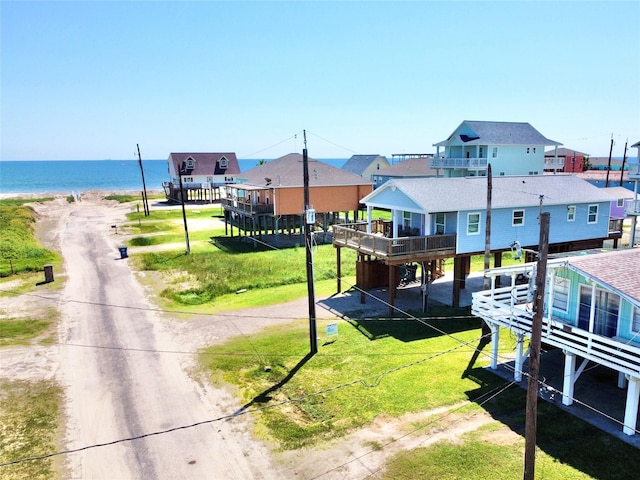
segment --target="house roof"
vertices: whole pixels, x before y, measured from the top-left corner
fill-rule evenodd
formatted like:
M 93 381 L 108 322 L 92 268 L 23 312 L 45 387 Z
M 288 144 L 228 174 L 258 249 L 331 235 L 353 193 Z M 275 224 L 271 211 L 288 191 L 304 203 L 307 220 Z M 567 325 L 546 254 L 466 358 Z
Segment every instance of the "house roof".
M 170 153 L 168 161 L 173 163 L 175 173 L 182 171 L 185 175 L 236 175 L 240 173 L 240 169 L 236 154 L 232 152 L 218 153 L 190 153 Z M 193 169 L 185 170 L 183 167 L 189 157 L 193 158 L 195 161 Z M 226 169 L 220 167 L 220 160 L 224 157 L 228 161 Z
M 292 153 L 257 166 L 241 174 L 237 179 L 245 184 L 264 186 L 271 185 L 283 187 L 304 187 L 303 168 L 303 155 L 296 153 Z M 360 176 L 317 160 L 308 157 L 309 186 L 367 185 L 373 184 Z
M 609 161 L 612 166 L 621 166 L 623 162 L 619 159 L 612 157 L 610 160 L 609 157 L 590 157 L 590 163 L 592 166 L 601 165 L 607 166 L 609 163 Z
M 640 148 L 640 141 L 630 146 L 633 147 L 631 148 L 636 147 Z
M 551 175 L 492 177 L 492 208 L 526 207 L 539 205 L 541 194 L 543 204 L 552 205 L 581 204 L 589 202 L 611 202 L 611 196 L 597 187 L 571 174 Z M 394 192 L 398 190 L 426 212 L 465 211 L 479 209 L 486 209 L 487 199 L 487 177 L 441 177 L 438 178 L 391 179 L 362 199 L 360 203 L 369 203 L 375 206 L 390 206 L 376 202 L 376 197 L 381 196 L 390 189 Z
M 634 198 L 634 192 L 624 187 L 618 186 L 614 187 L 610 187 L 602 188 L 605 192 L 611 195 L 612 199 L 616 200 L 619 199 L 629 199 Z
M 481 121 L 472 121 L 466 120 L 461 123 L 447 139 L 433 145 L 435 146 L 444 146 L 449 145 L 457 136 L 465 145 L 561 145 L 561 143 L 546 138 L 528 123 L 524 122 L 503 122 Z M 473 134 L 457 134 L 461 130 L 473 132 Z
M 430 158 L 411 158 L 381 169 L 374 174 L 374 175 L 404 177 L 415 177 L 436 176 L 438 171 L 430 167 Z
M 579 151 L 567 148 L 562 147 L 557 149 L 557 156 L 562 157 L 572 157 L 573 155 L 586 157 L 590 155 L 587 153 L 579 152 Z M 556 153 L 555 149 L 544 152 L 546 157 L 555 157 Z
M 640 275 L 637 274 L 640 270 L 640 248 L 619 250 L 606 253 L 567 258 L 568 264 L 581 273 L 592 278 L 598 282 L 606 285 L 626 296 L 640 303 Z
M 375 161 L 379 159 L 383 159 L 388 166 L 388 162 L 386 157 L 376 154 L 370 154 L 368 155 L 354 155 L 343 165 L 342 169 L 347 171 L 358 175 L 362 175 L 369 166 Z

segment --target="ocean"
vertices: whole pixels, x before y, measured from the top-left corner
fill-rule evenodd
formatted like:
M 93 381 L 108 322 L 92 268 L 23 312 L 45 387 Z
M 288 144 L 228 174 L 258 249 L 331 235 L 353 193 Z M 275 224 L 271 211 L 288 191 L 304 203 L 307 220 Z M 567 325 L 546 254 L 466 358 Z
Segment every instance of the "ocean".
M 24 193 L 32 194 L 47 193 L 81 193 L 89 190 L 142 191 L 142 174 L 137 160 L 88 160 L 70 161 L 34 160 L 32 161 L 0 161 L 0 191 L 1 195 Z M 144 177 L 147 190 L 162 190 L 162 182 L 169 180 L 167 159 L 163 160 L 143 160 Z M 242 173 L 258 165 L 259 161 L 254 159 L 238 159 Z M 338 168 L 343 166 L 347 159 L 319 159 L 320 160 Z

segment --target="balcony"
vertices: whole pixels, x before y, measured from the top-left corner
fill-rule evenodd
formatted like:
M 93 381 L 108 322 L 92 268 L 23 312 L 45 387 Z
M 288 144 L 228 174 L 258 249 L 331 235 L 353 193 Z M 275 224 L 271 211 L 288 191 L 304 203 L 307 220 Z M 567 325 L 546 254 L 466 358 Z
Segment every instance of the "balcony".
M 625 203 L 625 215 L 628 216 L 640 216 L 640 200 L 626 200 Z
M 610 338 L 594 334 L 558 319 L 544 315 L 542 322 L 542 342 L 559 348 L 594 362 L 635 377 L 640 376 L 640 346 L 624 338 Z M 522 334 L 530 337 L 534 315 L 527 300 L 528 285 L 524 284 L 473 293 L 472 313 L 482 318 L 488 322 L 509 329 L 517 334 Z
M 554 158 L 556 157 L 545 157 L 544 160 L 544 168 L 547 169 L 561 169 L 564 167 L 565 163 L 565 159 L 562 157 Z
M 416 261 L 421 258 L 451 256 L 456 254 L 456 234 L 440 235 L 396 237 L 390 238 L 383 233 L 390 232 L 390 222 L 375 221 L 372 225 L 372 233 L 366 233 L 367 223 L 339 225 L 333 225 L 333 246 L 352 248 L 362 254 L 375 256 L 388 261 Z
M 430 161 L 430 167 L 433 168 L 463 169 L 472 170 L 487 170 L 488 160 L 487 158 L 432 158 Z
M 640 163 L 629 163 L 628 166 L 628 176 L 629 180 L 640 180 Z
M 236 199 L 222 198 L 221 203 L 224 209 L 237 213 L 245 215 L 270 214 L 274 213 L 273 204 L 253 203 L 245 199 L 241 198 Z

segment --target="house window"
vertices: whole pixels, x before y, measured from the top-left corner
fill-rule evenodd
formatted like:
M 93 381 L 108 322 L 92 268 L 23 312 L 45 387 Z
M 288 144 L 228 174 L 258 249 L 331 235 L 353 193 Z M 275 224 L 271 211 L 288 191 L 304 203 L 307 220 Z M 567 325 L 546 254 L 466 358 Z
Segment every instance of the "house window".
M 498 154 L 498 147 L 493 147 L 492 150 L 492 158 L 497 158 Z
M 188 157 L 186 161 L 186 168 L 189 169 L 193 169 L 195 166 L 195 161 L 192 157 Z
M 435 233 L 438 234 L 444 234 L 445 232 L 445 214 L 443 213 L 436 213 L 435 218 Z
M 640 332 L 640 307 L 635 306 L 633 307 L 633 311 L 632 330 L 635 332 Z
M 571 222 L 575 221 L 576 207 L 575 205 L 568 205 L 567 208 L 567 222 Z
M 207 183 L 213 183 L 213 177 L 209 176 L 207 178 Z
M 526 153 L 529 154 L 530 153 L 530 149 L 528 146 L 526 149 Z
M 484 158 L 484 152 L 483 147 L 479 147 L 479 158 Z
M 219 161 L 219 165 L 221 169 L 226 169 L 228 166 L 228 158 L 227 160 L 225 156 L 221 157 Z
M 532 151 L 535 155 L 536 151 L 536 147 L 533 147 Z
M 602 335 L 610 338 L 616 335 L 617 331 L 620 302 L 620 297 L 616 294 L 607 290 L 597 289 L 593 294 L 591 286 L 580 285 L 580 289 L 578 317 L 578 327 L 598 335 Z M 590 323 L 592 300 L 595 300 L 594 316 L 592 330 Z
M 556 276 L 554 277 L 553 294 L 553 308 L 559 311 L 566 313 L 568 312 L 569 291 L 570 287 L 570 283 L 569 279 L 561 277 Z
M 499 176 L 500 175 L 501 176 L 505 176 L 505 172 L 500 172 Z
M 403 226 L 406 228 L 410 228 L 411 224 L 411 212 L 404 211 L 403 214 Z
M 512 215 L 512 226 L 524 226 L 525 212 L 524 210 L 513 210 Z
M 193 183 L 193 177 L 183 177 L 182 181 L 188 183 Z
M 617 207 L 623 207 L 624 205 L 624 200 L 623 198 L 619 198 L 618 200 L 617 198 Z
M 480 232 L 480 213 L 467 213 L 467 235 L 478 235 Z
M 598 206 L 597 204 L 593 204 L 588 206 L 588 224 L 592 224 L 597 223 L 598 211 Z

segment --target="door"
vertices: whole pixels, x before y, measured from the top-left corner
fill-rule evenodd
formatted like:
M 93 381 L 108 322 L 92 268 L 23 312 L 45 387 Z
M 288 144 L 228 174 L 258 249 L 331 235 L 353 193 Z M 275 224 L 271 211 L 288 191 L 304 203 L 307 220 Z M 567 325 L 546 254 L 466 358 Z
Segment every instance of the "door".
M 617 328 L 620 300 L 619 296 L 605 290 L 596 289 L 595 294 L 595 305 L 593 333 L 611 338 L 617 334 Z M 578 316 L 578 327 L 588 331 L 592 298 L 592 288 L 584 285 L 580 287 L 580 296 Z

